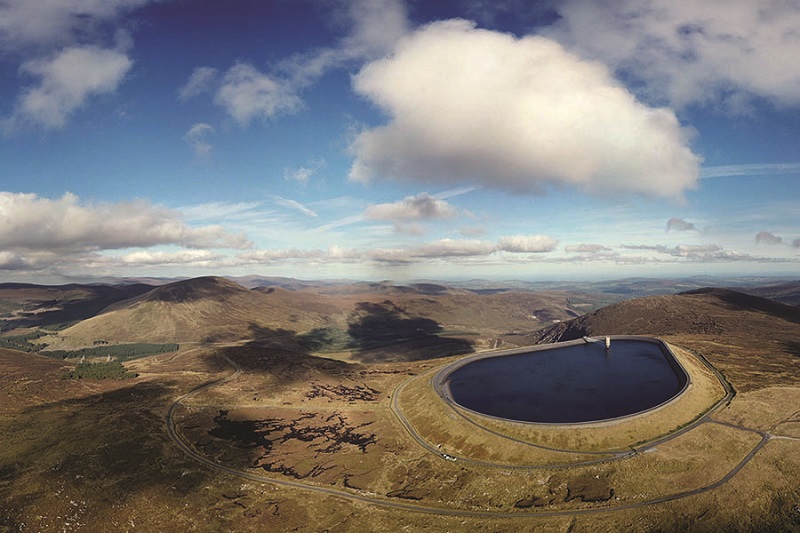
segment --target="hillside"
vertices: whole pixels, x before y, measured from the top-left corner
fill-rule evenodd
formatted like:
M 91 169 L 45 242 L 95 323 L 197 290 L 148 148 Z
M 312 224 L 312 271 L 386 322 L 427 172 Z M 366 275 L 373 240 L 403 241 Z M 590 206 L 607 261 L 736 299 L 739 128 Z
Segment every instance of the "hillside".
M 687 293 L 628 300 L 594 310 L 607 296 L 566 291 L 477 291 L 438 284 L 359 283 L 291 289 L 276 285 L 249 289 L 222 278 L 200 278 L 161 285 L 113 304 L 87 320 L 51 335 L 66 342 L 182 342 L 179 352 L 125 361 L 125 367 L 138 376 L 118 379 L 75 378 L 76 362 L 0 348 L 0 531 L 20 529 L 19 523 L 38 531 L 139 529 L 143 530 L 340 531 L 459 530 L 482 531 L 686 531 L 795 531 L 800 524 L 797 511 L 800 452 L 800 309 L 725 289 L 699 289 Z M 655 335 L 668 342 L 693 379 L 685 394 L 660 410 L 610 424 L 565 427 L 515 424 L 462 416 L 438 396 L 430 377 L 457 358 L 443 356 L 494 347 L 584 336 L 625 333 Z M 222 344 L 186 345 L 184 339 L 223 340 Z M 7 301 L 32 308 L 46 300 L 34 300 Z M 720 372 L 729 388 L 704 364 L 706 360 Z M 75 303 L 90 293 L 75 287 Z
M 571 320 L 544 329 L 529 336 L 529 341 L 534 344 L 564 341 L 589 336 L 616 335 L 647 335 L 660 337 L 703 354 L 744 390 L 772 384 L 797 384 L 800 379 L 800 308 L 731 290 L 714 288 L 706 288 L 674 295 L 656 296 L 624 301 Z
M 560 323 L 545 329 L 532 336 L 536 343 L 555 342 L 577 339 L 584 336 L 622 334 L 676 335 L 699 334 L 726 335 L 736 333 L 745 325 L 755 332 L 766 329 L 771 330 L 775 320 L 783 320 L 796 323 L 800 323 L 800 309 L 766 299 L 726 289 L 706 288 L 673 295 L 655 296 L 624 301 L 603 308 L 572 320 Z
M 171 342 L 228 341 L 252 338 L 261 330 L 274 330 L 282 328 L 310 329 L 326 322 L 328 314 L 336 309 L 324 307 L 303 306 L 301 313 L 282 297 L 286 291 L 276 289 L 273 293 L 249 290 L 222 277 L 202 277 L 159 286 L 139 296 L 111 305 L 99 314 L 62 331 L 60 336 L 74 344 L 86 343 L 95 340 L 134 342 Z
M 800 306 L 800 281 L 790 281 L 784 283 L 765 285 L 766 286 L 748 287 L 742 291 L 753 295 L 771 299 L 786 304 L 796 306 Z
M 438 353 L 438 336 L 460 337 L 477 348 L 495 346 L 510 334 L 524 334 L 550 324 L 578 316 L 609 301 L 609 296 L 563 291 L 515 291 L 482 293 L 431 283 L 395 285 L 388 282 L 339 284 L 291 289 L 281 286 L 260 286 L 248 289 L 233 281 L 219 277 L 203 277 L 160 285 L 126 300 L 116 301 L 98 313 L 41 341 L 48 343 L 50 349 L 70 349 L 103 341 L 113 343 L 145 342 L 150 343 L 227 342 L 269 338 L 288 333 L 313 336 L 313 347 L 324 352 L 358 350 L 390 344 L 424 340 L 416 347 L 430 357 Z
M 59 327 L 92 317 L 108 306 L 114 303 L 132 298 L 151 290 L 152 286 L 144 284 L 116 285 L 86 285 L 72 284 L 55 286 L 15 283 L 2 283 L 0 287 L 0 330 L 40 326 Z

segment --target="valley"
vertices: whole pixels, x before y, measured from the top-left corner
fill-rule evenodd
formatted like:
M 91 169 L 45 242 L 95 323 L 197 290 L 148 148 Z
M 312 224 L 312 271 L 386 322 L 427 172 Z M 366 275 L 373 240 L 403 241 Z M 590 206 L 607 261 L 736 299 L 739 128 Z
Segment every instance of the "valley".
M 800 530 L 800 312 L 796 307 L 733 290 L 711 289 L 633 298 L 588 290 L 472 290 L 441 285 L 348 284 L 320 287 L 244 286 L 222 278 L 198 278 L 152 287 L 81 288 L 0 287 L 0 298 L 9 312 L 1 336 L 31 350 L 0 349 L 0 531 L 195 530 L 399 531 L 404 529 L 542 531 L 673 530 Z M 644 335 L 665 340 L 692 380 L 686 392 L 657 411 L 617 421 L 572 425 L 523 424 L 482 417 L 443 401 L 430 382 L 442 367 L 468 354 L 604 335 Z M 114 357 L 101 349 L 150 343 L 165 349 L 121 358 L 129 379 L 63 379 L 79 362 L 104 364 Z

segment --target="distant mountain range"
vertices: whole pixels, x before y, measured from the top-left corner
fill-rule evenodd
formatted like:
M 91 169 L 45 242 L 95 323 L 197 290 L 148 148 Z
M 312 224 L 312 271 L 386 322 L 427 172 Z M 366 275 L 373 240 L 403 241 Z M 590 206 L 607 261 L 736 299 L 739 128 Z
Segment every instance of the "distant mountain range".
M 737 290 L 697 288 L 702 280 L 656 280 L 634 279 L 574 284 L 472 281 L 446 284 L 426 280 L 402 286 L 388 282 L 309 281 L 253 276 L 233 279 L 209 276 L 157 284 L 134 283 L 48 286 L 0 283 L 0 325 L 6 336 L 25 331 L 46 332 L 48 349 L 70 349 L 102 343 L 144 343 L 229 342 L 271 338 L 277 335 L 309 335 L 316 350 L 330 351 L 371 348 L 383 343 L 420 341 L 439 346 L 432 340 L 444 338 L 460 339 L 475 349 L 496 347 L 501 343 L 521 344 L 565 340 L 587 335 L 705 333 L 742 327 L 740 315 L 728 321 L 720 311 L 735 309 L 749 314 L 747 320 L 769 315 L 771 319 L 795 320 L 800 300 L 800 281 L 769 281 L 759 286 L 753 278 L 738 280 Z
M 681 278 L 647 278 L 643 277 L 586 281 L 578 280 L 560 281 L 490 280 L 481 279 L 453 280 L 420 279 L 402 283 L 387 280 L 376 282 L 343 279 L 331 280 L 301 280 L 297 278 L 251 275 L 247 276 L 225 276 L 246 288 L 267 287 L 278 287 L 294 290 L 314 289 L 318 291 L 337 292 L 352 290 L 363 291 L 364 287 L 417 286 L 434 285 L 443 286 L 453 289 L 462 289 L 484 294 L 517 291 L 569 291 L 615 295 L 619 300 L 658 294 L 670 294 L 708 287 L 724 287 L 772 299 L 793 305 L 800 305 L 800 279 L 762 276 L 696 276 Z M 183 281 L 190 278 L 129 277 L 125 278 L 104 277 L 91 280 L 85 285 L 129 285 L 144 284 L 154 286 Z
M 0 325 L 7 335 L 26 329 L 46 328 L 48 349 L 70 349 L 102 343 L 144 343 L 228 342 L 268 338 L 288 332 L 298 335 L 314 331 L 320 349 L 363 347 L 365 340 L 371 347 L 382 336 L 393 342 L 424 339 L 430 342 L 434 337 L 467 338 L 469 343 L 497 343 L 496 338 L 509 333 L 527 333 L 553 323 L 575 317 L 617 300 L 614 296 L 568 291 L 470 290 L 431 283 L 396 285 L 386 282 L 325 283 L 317 284 L 282 278 L 251 280 L 252 290 L 223 277 L 201 277 L 152 286 L 144 284 L 43 286 L 11 284 L 0 285 Z

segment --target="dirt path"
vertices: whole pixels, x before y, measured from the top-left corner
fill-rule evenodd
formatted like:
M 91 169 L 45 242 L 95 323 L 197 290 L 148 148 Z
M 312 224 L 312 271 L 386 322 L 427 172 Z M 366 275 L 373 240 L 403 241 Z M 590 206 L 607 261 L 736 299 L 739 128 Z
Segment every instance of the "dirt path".
M 563 468 L 609 461 L 625 460 L 659 444 L 669 441 L 705 423 L 719 424 L 760 435 L 761 439 L 738 464 L 720 479 L 702 487 L 644 501 L 613 506 L 572 510 L 534 511 L 475 511 L 429 506 L 408 502 L 392 501 L 335 488 L 311 485 L 296 481 L 276 478 L 269 478 L 232 468 L 216 462 L 200 454 L 183 439 L 177 428 L 174 415 L 184 400 L 208 389 L 236 379 L 245 372 L 239 365 L 224 354 L 216 353 L 235 370 L 224 378 L 204 384 L 177 398 L 167 409 L 165 419 L 168 437 L 192 459 L 211 469 L 255 482 L 298 489 L 395 510 L 453 517 L 528 519 L 535 517 L 556 517 L 597 514 L 642 508 L 698 495 L 718 488 L 732 479 L 771 439 L 783 439 L 800 440 L 792 437 L 775 436 L 767 432 L 715 420 L 710 417 L 718 408 L 733 397 L 734 391 L 724 378 L 703 358 L 699 357 L 718 377 L 728 393 L 718 404 L 691 425 L 667 436 L 639 447 L 633 452 L 619 453 L 614 457 L 561 465 L 535 466 L 499 464 L 472 460 L 468 458 L 447 456 L 420 436 L 403 414 L 398 404 L 398 395 L 406 385 L 420 376 L 409 378 L 396 387 L 392 394 L 390 408 L 409 436 L 421 447 L 441 460 L 451 460 L 483 467 L 493 467 L 505 469 Z M 556 450 L 578 453 L 573 450 Z

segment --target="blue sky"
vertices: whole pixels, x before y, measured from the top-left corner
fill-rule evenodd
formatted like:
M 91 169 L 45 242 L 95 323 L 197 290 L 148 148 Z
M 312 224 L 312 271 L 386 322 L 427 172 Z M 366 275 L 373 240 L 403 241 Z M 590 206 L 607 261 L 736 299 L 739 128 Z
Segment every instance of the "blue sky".
M 408 279 L 422 278 L 579 279 L 700 275 L 794 275 L 800 255 L 800 1 L 734 0 L 507 1 L 293 0 L 0 0 L 0 281 L 58 282 L 110 276 L 280 275 L 305 278 Z

